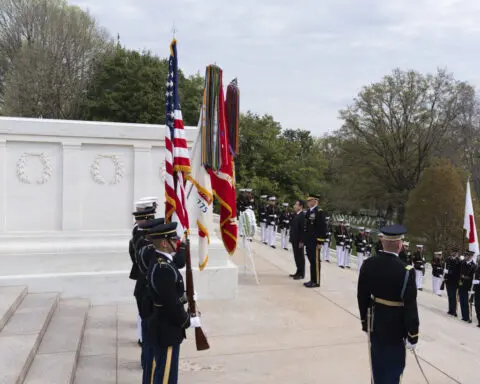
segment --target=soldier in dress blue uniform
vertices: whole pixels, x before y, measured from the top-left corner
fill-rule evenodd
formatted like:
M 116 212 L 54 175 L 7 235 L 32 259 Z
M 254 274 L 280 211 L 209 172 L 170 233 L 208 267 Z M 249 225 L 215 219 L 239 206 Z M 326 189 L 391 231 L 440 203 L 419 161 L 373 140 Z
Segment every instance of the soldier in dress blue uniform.
M 318 205 L 321 196 L 311 194 L 307 199 L 307 203 L 309 208 L 305 214 L 305 221 L 304 238 L 303 242 L 305 246 L 308 259 L 310 263 L 310 274 L 311 278 L 309 282 L 304 283 L 304 286 L 308 288 L 315 288 L 320 286 L 320 276 L 321 266 L 320 251 L 326 239 L 327 229 L 326 217 L 325 213 Z
M 136 255 L 135 244 L 139 237 L 138 228 L 139 224 L 155 219 L 156 207 L 156 202 L 150 198 L 144 198 L 134 204 L 136 205 L 136 211 L 132 213 L 135 219 L 135 223 L 132 232 L 132 237 L 129 242 L 129 254 L 132 262 L 132 266 L 129 278 L 135 281 L 134 296 L 136 300 L 138 310 L 137 323 L 137 335 L 138 343 L 141 347 L 142 341 L 141 317 L 140 315 L 141 293 L 145 285 L 145 281 L 139 272 L 138 266 L 136 260 Z
M 460 269 L 460 277 L 458 293 L 462 316 L 463 321 L 471 323 L 472 321 L 472 317 L 471 308 L 469 304 L 469 293 L 472 288 L 474 275 L 476 269 L 476 265 L 473 260 L 474 252 L 470 251 L 465 251 L 465 259 L 461 262 Z
M 267 207 L 268 207 L 265 201 L 267 199 L 267 195 L 264 195 L 260 196 L 260 203 L 258 209 L 258 214 L 259 222 L 261 233 L 261 240 L 264 244 L 268 244 L 267 237 Z
M 284 250 L 288 250 L 287 246 L 287 242 L 289 238 L 291 215 L 288 208 L 290 204 L 286 203 L 283 203 L 282 206 L 284 207 L 284 211 L 279 215 L 279 225 L 281 236 L 281 246 Z
M 448 300 L 448 310 L 447 314 L 457 317 L 458 295 L 458 290 L 461 272 L 460 269 L 461 262 L 458 248 L 454 247 L 451 255 L 447 258 L 444 271 L 444 276 L 445 284 L 447 292 Z
M 142 348 L 141 359 L 143 371 L 142 384 L 149 384 L 151 379 L 153 356 L 153 348 L 150 344 L 147 335 L 147 319 L 153 314 L 153 302 L 148 285 L 148 271 L 152 263 L 157 261 L 155 250 L 150 241 L 146 239 L 148 229 L 164 224 L 164 219 L 160 218 L 143 222 L 138 225 L 137 235 L 137 239 L 134 246 L 135 248 L 136 261 L 139 271 L 140 278 L 144 283 L 142 290 L 137 293 L 140 303 L 140 307 L 139 311 L 141 319 L 142 341 Z
M 444 263 L 442 259 L 442 251 L 435 251 L 433 259 L 431 263 L 432 269 L 432 290 L 435 295 L 441 296 L 441 288 L 444 272 Z
M 417 289 L 421 291 L 423 290 L 423 280 L 425 273 L 425 258 L 423 253 L 424 251 L 424 246 L 422 245 L 416 245 L 417 249 L 414 254 L 413 259 L 413 265 L 415 270 L 416 280 Z
M 376 255 L 365 260 L 360 271 L 357 296 L 362 326 L 362 330 L 368 333 L 371 358 L 372 383 L 400 383 L 405 366 L 406 354 L 406 348 L 414 349 L 418 341 L 419 331 L 419 321 L 416 297 L 417 293 L 413 268 L 400 260 L 398 256 L 402 246 L 402 236 L 406 233 L 406 229 L 398 224 L 381 228 L 383 235 L 383 249 Z
M 147 321 L 147 334 L 149 342 L 153 347 L 154 351 L 153 368 L 150 383 L 157 384 L 177 384 L 180 345 L 186 337 L 185 330 L 190 327 L 195 328 L 201 326 L 200 317 L 191 317 L 184 307 L 186 302 L 184 281 L 179 270 L 185 266 L 186 258 L 186 247 L 183 243 L 177 248 L 177 242 L 178 238 L 176 232 L 177 223 L 170 223 L 157 226 L 147 230 L 147 237 L 152 243 L 155 249 L 157 262 L 150 265 L 148 272 L 148 281 L 150 293 L 153 300 L 153 312 Z
M 276 206 L 276 196 L 270 196 L 268 200 L 269 200 L 269 205 L 267 208 L 267 239 L 269 247 L 276 248 L 276 233 L 278 221 L 278 210 Z

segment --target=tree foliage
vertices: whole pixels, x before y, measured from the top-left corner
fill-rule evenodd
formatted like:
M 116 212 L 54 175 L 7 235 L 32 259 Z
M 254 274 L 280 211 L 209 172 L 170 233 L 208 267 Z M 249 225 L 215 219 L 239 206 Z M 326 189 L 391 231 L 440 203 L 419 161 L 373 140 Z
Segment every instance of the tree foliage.
M 107 58 L 100 69 L 96 72 L 95 80 L 89 90 L 83 108 L 82 118 L 89 120 L 98 120 L 119 122 L 165 124 L 165 103 L 166 81 L 168 73 L 168 60 L 157 57 L 148 52 L 138 52 L 117 46 L 113 55 Z M 202 98 L 204 79 L 198 74 L 187 78 L 179 70 L 179 94 L 182 105 L 183 120 L 186 125 L 197 125 Z
M 236 168 L 237 184 L 242 188 L 250 187 L 254 189 L 257 195 L 265 194 L 274 195 L 285 201 L 290 201 L 304 197 L 308 193 L 319 192 L 323 190 L 324 184 L 324 178 L 323 173 L 327 164 L 322 156 L 321 147 L 321 141 L 312 137 L 310 131 L 300 130 L 282 130 L 280 124 L 274 120 L 272 116 L 266 115 L 261 117 L 249 112 L 242 115 L 240 121 L 240 154 L 236 160 Z
M 410 235 L 419 238 L 426 239 L 426 245 L 431 251 L 448 249 L 452 245 L 461 246 L 463 238 L 462 234 L 465 200 L 465 186 L 460 173 L 450 162 L 443 160 L 432 166 L 425 169 L 416 188 L 411 191 L 406 207 L 406 225 Z
M 38 117 L 64 119 L 78 118 L 81 101 L 97 66 L 112 46 L 107 34 L 88 13 L 75 6 L 70 6 L 63 0 L 0 0 L 0 102 L 3 107 L 3 113 L 15 116 Z
M 351 202 L 346 206 L 356 206 L 367 203 L 381 208 L 388 212 L 398 211 L 399 221 L 403 220 L 403 210 L 409 191 L 415 188 L 424 169 L 431 164 L 467 105 L 474 100 L 473 88 L 466 83 L 455 80 L 452 75 L 440 70 L 434 75 L 425 75 L 412 71 L 402 71 L 397 69 L 379 82 L 363 88 L 350 106 L 340 112 L 340 116 L 344 123 L 342 129 L 335 133 L 336 147 L 335 167 L 340 177 L 336 180 L 337 198 L 335 205 L 343 208 L 341 201 Z

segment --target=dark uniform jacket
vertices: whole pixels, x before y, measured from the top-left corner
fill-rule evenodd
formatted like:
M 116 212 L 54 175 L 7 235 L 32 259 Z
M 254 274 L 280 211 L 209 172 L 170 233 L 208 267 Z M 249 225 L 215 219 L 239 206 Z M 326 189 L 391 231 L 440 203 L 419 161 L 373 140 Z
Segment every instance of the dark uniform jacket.
M 266 223 L 267 221 L 267 210 L 265 205 L 263 205 L 258 208 L 258 214 L 259 222 L 263 222 Z
M 289 212 L 282 212 L 279 217 L 279 228 L 281 229 L 290 228 L 290 224 L 291 216 Z
M 359 275 L 357 297 L 363 330 L 367 331 L 367 313 L 369 307 L 373 307 L 373 323 L 371 327 L 372 333 L 371 337 L 380 342 L 397 342 L 407 337 L 409 342 L 414 344 L 418 341 L 419 321 L 416 297 L 417 293 L 413 268 L 404 264 L 395 254 L 380 251 L 378 255 L 366 259 L 362 265 Z
M 139 272 L 138 267 L 136 263 L 134 244 L 136 240 L 136 235 L 138 230 L 138 226 L 139 225 L 135 224 L 132 231 L 132 237 L 129 242 L 129 253 L 132 263 L 131 271 L 130 272 L 129 278 L 133 280 L 137 280 Z
M 474 275 L 473 288 L 473 290 L 477 295 L 480 294 L 480 266 L 479 264 L 476 268 Z M 480 309 L 477 309 L 477 314 L 479 310 Z
M 278 213 L 277 209 L 275 206 L 271 205 L 267 207 L 267 225 L 269 226 L 273 226 L 277 225 Z
M 302 211 L 299 213 L 294 215 L 291 222 L 290 234 L 289 241 L 295 246 L 296 246 L 301 242 L 303 241 L 304 227 L 305 213 L 306 212 Z
M 147 320 L 147 332 L 151 345 L 161 347 L 166 347 L 180 344 L 186 336 L 185 331 L 190 325 L 190 316 L 184 307 L 185 301 L 185 288 L 182 276 L 180 272 L 172 261 L 167 256 L 160 252 L 153 250 L 157 253 L 158 261 L 150 265 L 148 273 L 148 284 L 153 300 L 153 313 Z
M 360 252 L 364 253 L 366 252 L 367 242 L 367 237 L 365 233 L 361 234 L 362 233 L 358 233 L 355 239 L 355 244 L 357 253 Z
M 423 271 L 423 274 L 425 271 L 425 259 L 423 255 L 423 252 L 417 251 L 414 253 L 413 260 L 413 265 L 416 270 Z
M 321 245 L 325 242 L 327 231 L 327 225 L 325 217 L 326 217 L 325 212 L 317 206 L 312 209 L 305 212 L 304 229 L 304 237 L 303 242 L 307 245 Z
M 383 245 L 381 241 L 379 240 L 375 243 L 374 247 L 375 251 L 375 254 L 379 254 L 379 252 L 383 250 Z
M 459 257 L 455 257 L 452 255 L 453 256 L 449 256 L 446 262 L 445 272 L 444 270 L 445 275 L 444 278 L 447 285 L 449 285 L 458 286 L 460 279 L 461 271 L 460 269 L 461 261 Z
M 476 263 L 472 260 L 468 261 L 464 260 L 461 262 L 460 269 L 460 273 L 461 271 L 459 286 L 462 289 L 466 290 L 470 290 L 472 286 L 473 279 L 476 268 Z
M 432 276 L 435 277 L 442 277 L 444 272 L 444 264 L 441 259 L 436 259 L 434 258 L 431 263 L 432 269 Z
M 402 249 L 399 254 L 399 257 L 405 264 L 410 265 L 412 264 L 412 259 L 411 252 L 406 250 L 407 249 L 403 248 Z
M 335 233 L 336 245 L 339 246 L 345 246 L 345 243 L 347 239 L 348 233 L 347 229 L 345 226 L 341 226 L 341 225 L 337 227 Z

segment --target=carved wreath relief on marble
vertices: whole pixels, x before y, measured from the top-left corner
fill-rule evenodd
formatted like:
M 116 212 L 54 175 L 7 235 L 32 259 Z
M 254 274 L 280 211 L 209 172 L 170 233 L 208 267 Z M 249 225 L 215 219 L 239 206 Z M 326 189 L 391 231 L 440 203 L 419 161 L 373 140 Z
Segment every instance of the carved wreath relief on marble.
M 32 184 L 32 182 L 27 175 L 26 172 L 29 162 L 34 159 L 38 159 L 43 167 L 42 171 L 41 176 L 35 180 L 35 183 L 40 185 L 45 184 L 48 182 L 52 175 L 52 168 L 51 164 L 50 159 L 47 154 L 43 152 L 39 153 L 29 152 L 24 152 L 20 157 L 17 162 L 16 167 L 16 173 L 17 177 L 21 183 L 26 184 Z
M 97 154 L 92 164 L 90 170 L 93 181 L 97 183 L 102 185 L 106 184 L 113 185 L 120 183 L 124 175 L 124 164 L 120 161 L 120 157 L 115 154 Z M 107 181 L 101 174 L 100 169 L 100 164 L 102 159 L 109 159 L 113 163 L 114 169 L 114 175 L 112 179 Z
M 161 178 L 162 182 L 164 182 L 166 177 L 166 165 L 165 160 L 163 160 L 159 169 L 160 180 Z

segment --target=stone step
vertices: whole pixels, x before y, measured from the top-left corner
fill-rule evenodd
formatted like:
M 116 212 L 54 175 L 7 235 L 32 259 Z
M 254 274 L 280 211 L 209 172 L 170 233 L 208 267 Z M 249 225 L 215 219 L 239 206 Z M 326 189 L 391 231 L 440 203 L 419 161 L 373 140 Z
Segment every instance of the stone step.
M 58 305 L 55 313 L 52 318 L 28 373 L 24 384 L 69 384 L 73 383 L 74 376 L 84 332 L 87 315 L 89 307 L 89 301 L 82 299 L 72 299 L 70 300 L 61 300 Z
M 0 331 L 3 329 L 28 292 L 28 288 L 25 286 L 6 286 L 4 287 L 0 287 Z
M 0 333 L 0 384 L 21 384 L 26 376 L 44 334 L 57 305 L 58 301 L 58 293 L 43 293 L 41 294 L 27 294 L 24 299 L 3 329 Z
M 109 305 L 107 306 L 95 306 L 91 307 L 88 314 L 86 326 L 74 383 L 77 384 L 89 384 L 93 383 L 104 384 L 117 384 L 117 305 Z

